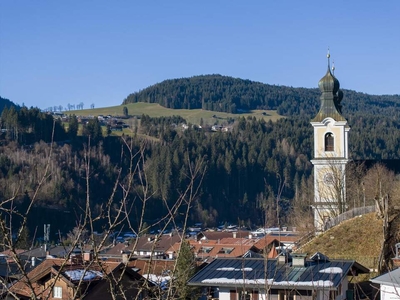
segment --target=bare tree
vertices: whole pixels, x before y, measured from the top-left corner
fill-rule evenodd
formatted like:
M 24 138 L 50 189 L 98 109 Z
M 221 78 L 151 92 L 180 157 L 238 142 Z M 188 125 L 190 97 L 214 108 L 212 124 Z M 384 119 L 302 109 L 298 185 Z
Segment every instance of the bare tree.
M 128 294 L 126 283 L 126 275 L 130 272 L 126 264 L 112 270 L 102 259 L 100 255 L 101 251 L 108 246 L 113 233 L 125 228 L 140 237 L 149 229 L 144 219 L 154 200 L 154 193 L 148 183 L 146 168 L 148 163 L 146 155 L 146 140 L 142 141 L 138 149 L 134 147 L 134 140 L 123 137 L 123 146 L 121 150 L 121 158 L 128 158 L 129 163 L 127 173 L 121 168 L 115 169 L 116 179 L 107 201 L 97 207 L 93 206 L 93 201 L 90 197 L 91 182 L 96 179 L 92 177 L 92 161 L 98 154 L 97 148 L 90 146 L 90 140 L 84 152 L 84 161 L 82 167 L 78 167 L 86 183 L 86 199 L 78 203 L 77 213 L 81 216 L 76 222 L 76 226 L 68 236 L 70 244 L 65 249 L 65 256 L 55 263 L 56 267 L 53 271 L 53 278 L 44 286 L 39 289 L 37 282 L 28 276 L 27 266 L 28 262 L 19 255 L 16 246 L 23 236 L 31 210 L 40 199 L 40 192 L 50 178 L 56 176 L 53 158 L 53 145 L 48 153 L 46 167 L 42 172 L 40 178 L 25 210 L 17 211 L 17 198 L 22 189 L 17 185 L 12 197 L 2 200 L 0 204 L 0 228 L 2 235 L 0 246 L 9 252 L 21 275 L 19 279 L 10 285 L 7 279 L 0 279 L 3 290 L 10 297 L 18 299 L 18 288 L 22 287 L 28 290 L 32 299 L 49 299 L 58 291 L 54 288 L 64 275 L 63 270 L 70 266 L 74 258 L 84 256 L 84 245 L 90 246 L 92 256 L 86 263 L 81 265 L 80 274 L 74 272 L 76 287 L 70 290 L 69 298 L 73 299 L 83 297 L 89 290 L 90 281 L 85 279 L 100 273 L 109 285 L 108 290 L 112 299 L 126 299 L 131 298 L 133 294 Z M 176 232 L 184 238 L 190 211 L 193 207 L 199 194 L 204 168 L 203 160 L 191 161 L 188 156 L 188 186 L 179 193 L 179 198 L 171 204 L 164 199 L 163 204 L 167 211 L 156 223 L 164 230 L 168 227 L 177 228 L 177 218 L 182 219 L 181 213 L 184 212 L 183 219 L 183 230 Z M 179 283 L 174 280 L 177 268 L 174 267 L 170 276 L 172 278 L 167 290 L 163 290 L 161 294 L 152 297 L 175 297 L 179 292 Z M 137 298 L 149 293 L 154 293 L 154 284 L 146 280 L 139 285 L 134 287 L 137 291 Z M 139 239 L 135 239 L 131 248 L 131 252 L 126 256 L 126 262 L 133 257 Z M 98 223 L 103 225 L 103 235 L 100 237 L 94 233 Z M 20 227 L 14 228 L 13 218 L 20 218 Z M 137 225 L 132 223 L 133 215 L 137 216 Z M 76 253 L 76 249 L 80 249 L 81 253 Z M 153 253 L 156 245 L 154 242 Z

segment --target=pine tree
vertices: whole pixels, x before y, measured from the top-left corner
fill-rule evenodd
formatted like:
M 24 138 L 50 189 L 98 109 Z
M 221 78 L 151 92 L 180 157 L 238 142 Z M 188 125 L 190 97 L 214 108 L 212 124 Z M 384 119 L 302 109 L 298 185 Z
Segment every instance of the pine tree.
M 190 248 L 190 245 L 188 241 L 183 240 L 180 248 L 178 256 L 176 265 L 174 286 L 178 294 L 178 299 L 197 299 L 196 295 L 197 289 L 193 287 L 187 286 L 188 280 L 195 274 L 196 270 L 196 266 L 195 257 L 193 253 Z

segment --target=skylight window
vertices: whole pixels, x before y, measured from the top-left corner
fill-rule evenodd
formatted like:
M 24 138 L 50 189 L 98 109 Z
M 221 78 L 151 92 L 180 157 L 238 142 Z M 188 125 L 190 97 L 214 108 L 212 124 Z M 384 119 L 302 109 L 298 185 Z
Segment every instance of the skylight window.
M 220 249 L 219 252 L 221 254 L 230 254 L 233 250 L 235 248 L 228 248 L 224 247 Z
M 210 253 L 213 248 L 214 247 L 201 247 L 199 251 L 199 253 Z

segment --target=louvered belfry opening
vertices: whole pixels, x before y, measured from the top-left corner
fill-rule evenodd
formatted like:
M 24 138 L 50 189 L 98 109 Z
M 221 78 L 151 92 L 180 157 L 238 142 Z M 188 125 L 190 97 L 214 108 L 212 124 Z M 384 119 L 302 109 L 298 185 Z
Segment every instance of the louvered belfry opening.
M 332 133 L 327 133 L 325 136 L 325 151 L 334 151 L 334 138 Z

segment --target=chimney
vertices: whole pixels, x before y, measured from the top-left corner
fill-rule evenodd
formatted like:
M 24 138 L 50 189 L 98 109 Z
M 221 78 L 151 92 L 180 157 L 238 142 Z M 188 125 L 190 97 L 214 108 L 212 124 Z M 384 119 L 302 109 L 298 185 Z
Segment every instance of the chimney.
M 77 253 L 71 253 L 69 261 L 72 264 L 81 264 L 82 262 L 82 255 Z
M 93 260 L 93 251 L 86 251 L 85 253 L 84 251 L 83 259 L 85 262 L 89 262 Z
M 252 234 L 249 234 L 248 238 L 251 239 L 253 238 Z
M 128 254 L 126 253 L 122 253 L 122 261 L 125 265 L 126 264 L 129 262 Z
M 237 232 L 233 232 L 233 238 L 235 238 L 236 240 L 237 236 Z
M 281 265 L 287 263 L 287 254 L 284 252 L 282 252 L 278 257 L 278 264 Z
M 305 267 L 306 258 L 307 254 L 297 253 L 299 254 L 292 254 L 292 267 Z
M 36 257 L 32 257 L 31 259 L 31 263 L 32 267 L 35 267 L 36 263 Z

